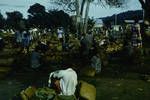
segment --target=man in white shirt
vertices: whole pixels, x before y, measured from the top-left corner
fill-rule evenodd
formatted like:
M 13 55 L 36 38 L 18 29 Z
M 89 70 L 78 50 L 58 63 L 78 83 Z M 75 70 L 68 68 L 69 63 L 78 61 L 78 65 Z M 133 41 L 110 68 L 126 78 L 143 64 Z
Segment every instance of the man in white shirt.
M 69 68 L 65 70 L 61 70 L 55 71 L 51 73 L 50 72 L 49 81 L 49 87 L 51 84 L 51 80 L 52 78 L 56 78 L 60 79 L 60 88 L 61 92 L 60 90 L 60 95 L 70 96 L 74 95 L 76 89 L 77 83 L 77 73 L 71 68 Z

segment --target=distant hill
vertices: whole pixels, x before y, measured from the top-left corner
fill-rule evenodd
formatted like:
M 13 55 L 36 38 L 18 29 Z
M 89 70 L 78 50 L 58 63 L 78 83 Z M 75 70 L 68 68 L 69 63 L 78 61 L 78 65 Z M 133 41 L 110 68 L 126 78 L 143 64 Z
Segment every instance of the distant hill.
M 136 15 L 139 19 L 139 20 L 143 18 L 143 11 L 141 10 L 136 10 L 134 11 L 130 11 L 124 12 L 117 14 L 117 24 L 123 24 L 124 20 L 132 20 Z M 114 23 L 115 19 L 115 13 L 114 15 L 106 17 L 100 18 L 98 19 L 102 19 L 105 24 L 107 24 Z

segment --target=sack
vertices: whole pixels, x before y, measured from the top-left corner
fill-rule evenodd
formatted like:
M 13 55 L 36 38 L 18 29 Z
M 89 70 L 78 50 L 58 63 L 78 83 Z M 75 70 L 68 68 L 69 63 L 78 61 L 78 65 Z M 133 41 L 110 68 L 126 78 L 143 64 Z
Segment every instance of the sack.
M 34 87 L 29 86 L 27 89 L 21 91 L 20 95 L 22 99 L 23 100 L 30 100 L 33 96 L 35 94 L 36 88 Z
M 84 81 L 79 81 L 80 86 L 79 95 L 80 97 L 78 98 L 83 98 L 87 100 L 96 100 L 96 90 L 95 86 L 92 85 Z

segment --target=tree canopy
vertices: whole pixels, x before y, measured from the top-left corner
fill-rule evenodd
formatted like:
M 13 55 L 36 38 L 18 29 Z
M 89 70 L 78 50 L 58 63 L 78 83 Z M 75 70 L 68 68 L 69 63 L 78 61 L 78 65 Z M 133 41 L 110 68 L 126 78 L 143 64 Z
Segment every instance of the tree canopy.
M 30 6 L 29 10 L 28 8 L 28 13 L 32 14 L 30 15 L 35 15 L 45 13 L 45 7 L 42 5 L 38 3 L 35 4 Z
M 61 27 L 59 26 L 64 27 L 68 27 L 71 23 L 71 19 L 69 15 L 63 11 L 61 9 L 60 11 L 56 10 L 52 10 L 46 11 L 44 6 L 36 3 L 37 4 L 35 4 L 31 6 L 30 7 L 28 10 L 29 14 L 28 19 L 28 26 L 35 27 L 44 28 L 48 28 Z
M 5 19 L 4 18 L 2 14 L 0 12 L 0 28 L 4 28 Z
M 98 0 L 98 2 L 103 4 L 104 6 L 105 4 L 110 6 L 111 7 L 121 7 L 129 1 L 127 0 Z
M 84 33 L 86 33 L 88 25 L 87 26 L 88 22 L 88 16 L 90 3 L 94 2 L 101 5 L 106 6 L 104 5 L 109 5 L 111 7 L 120 7 L 128 1 L 129 0 L 51 0 L 51 2 L 55 3 L 55 4 L 60 6 L 60 5 L 64 7 L 62 8 L 66 8 L 63 10 L 68 10 L 72 12 L 76 12 L 76 17 L 77 15 L 76 22 L 76 28 L 78 33 L 78 30 L 82 30 L 81 31 L 83 30 Z M 83 21 L 81 22 L 79 23 L 78 18 L 78 17 L 83 18 L 83 16 L 85 17 Z M 81 23 L 82 23 L 83 26 L 79 25 Z M 79 29 L 78 27 L 81 26 L 80 28 L 82 29 Z M 84 11 L 86 12 L 83 12 Z
M 6 12 L 7 17 L 6 21 L 7 25 L 7 28 L 20 29 L 21 29 L 25 28 L 23 24 L 22 26 L 23 21 L 22 23 L 23 19 L 23 17 L 22 13 L 19 12 L 19 11 L 16 11 L 12 12 Z
M 127 0 L 52 0 L 50 1 L 57 5 L 62 6 L 64 7 L 61 7 L 65 9 L 63 10 L 72 11 L 76 11 L 77 7 L 77 2 L 79 2 L 81 6 L 81 8 L 82 10 L 85 3 L 86 1 L 87 3 L 87 1 L 91 3 L 94 2 L 96 4 L 103 5 L 101 6 L 109 5 L 111 7 L 121 7 L 129 1 Z

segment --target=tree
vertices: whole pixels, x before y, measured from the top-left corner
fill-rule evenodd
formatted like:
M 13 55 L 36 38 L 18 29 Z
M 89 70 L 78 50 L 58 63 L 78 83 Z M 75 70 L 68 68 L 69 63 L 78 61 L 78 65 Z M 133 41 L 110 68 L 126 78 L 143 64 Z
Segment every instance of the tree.
M 38 3 L 36 3 L 31 6 L 30 7 L 28 10 L 28 14 L 29 13 L 34 16 L 34 15 L 41 14 L 45 13 L 45 7 L 42 5 Z
M 60 11 L 54 10 L 50 10 L 49 13 L 49 23 L 50 21 L 53 28 L 62 27 L 67 28 L 71 25 L 72 21 L 69 15 L 63 11 L 61 9 Z
M 59 10 L 49 10 L 47 13 L 44 6 L 37 3 L 31 6 L 30 7 L 28 10 L 28 11 L 30 15 L 28 17 L 28 26 L 33 27 L 38 27 L 42 29 L 45 28 L 49 28 L 54 29 L 52 28 L 62 27 L 67 28 L 68 26 L 69 24 L 70 26 L 71 20 L 71 19 L 69 15 L 63 11 L 61 10 L 57 11 Z
M 109 5 L 111 7 L 121 7 L 124 3 L 128 1 L 129 0 L 54 0 L 56 4 L 61 5 L 62 5 L 66 8 L 67 6 L 70 11 L 75 11 L 76 13 L 77 18 L 76 20 L 77 30 L 78 28 L 78 17 L 81 17 L 82 19 L 83 15 L 84 14 L 85 14 L 85 17 L 83 22 L 82 22 L 84 33 L 86 33 L 87 29 L 88 15 L 90 4 L 91 3 L 94 1 L 97 1 L 97 5 L 98 4 L 104 5 L 102 6 Z M 86 12 L 84 13 L 82 12 L 84 11 Z M 85 7 L 85 10 L 84 9 Z
M 98 0 L 98 3 L 102 4 L 103 6 L 108 5 L 110 6 L 108 7 L 123 7 L 124 5 L 125 4 L 129 1 L 127 0 Z
M 38 3 L 36 3 L 31 6 L 30 7 L 28 10 L 28 13 L 31 15 L 28 15 L 28 25 L 32 27 L 34 27 L 45 28 L 46 26 L 47 21 L 46 23 L 47 19 L 45 19 L 49 17 L 47 17 L 48 15 L 46 11 L 45 12 L 45 7 L 42 5 Z
M 60 5 L 62 5 L 65 9 L 65 11 L 67 7 L 68 8 L 67 11 L 74 12 L 76 12 L 76 25 L 77 31 L 78 33 L 80 29 L 78 29 L 82 27 L 85 29 L 81 31 L 84 31 L 85 34 L 87 32 L 85 32 L 87 27 L 88 17 L 89 8 L 90 4 L 93 0 L 54 0 L 54 3 Z M 85 16 L 87 16 L 83 19 L 85 19 L 82 23 L 81 20 L 83 17 L 83 13 L 85 4 L 87 4 L 85 8 L 86 9 Z M 81 26 L 82 25 L 84 26 Z
M 16 30 L 21 30 L 25 29 L 25 26 L 21 24 L 23 24 L 23 17 L 22 13 L 18 12 L 20 11 L 15 11 L 13 12 L 6 12 L 7 18 L 6 20 L 7 24 L 8 29 L 9 28 L 18 29 Z
M 5 20 L 2 14 L 0 12 L 0 29 L 4 28 Z
M 150 23 L 150 0 L 139 0 L 140 3 L 144 11 L 144 17 L 146 21 L 147 19 Z

